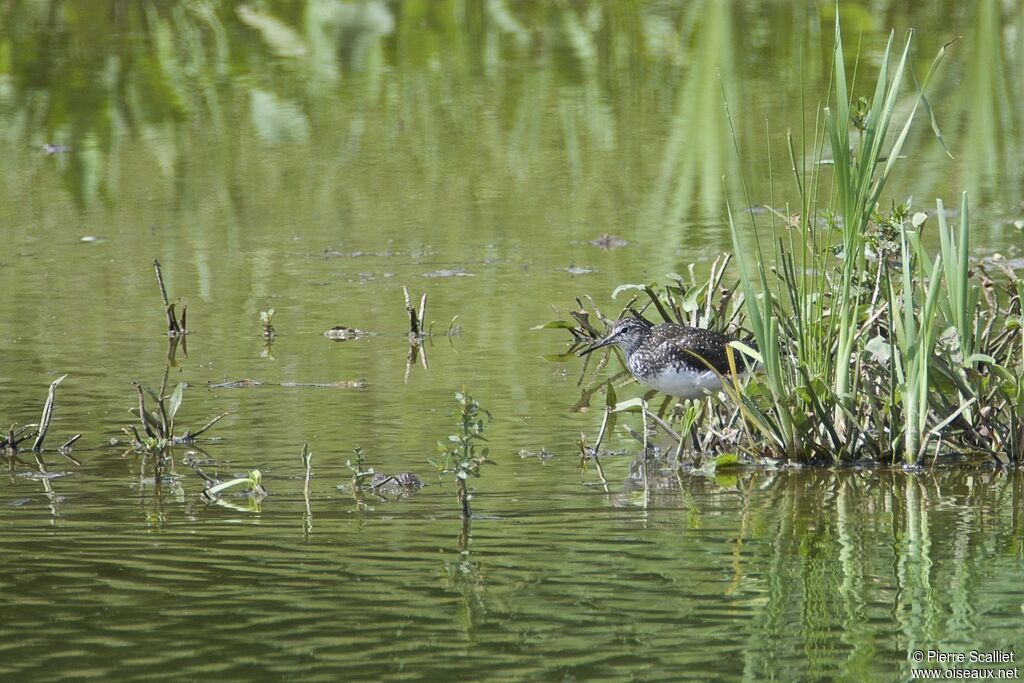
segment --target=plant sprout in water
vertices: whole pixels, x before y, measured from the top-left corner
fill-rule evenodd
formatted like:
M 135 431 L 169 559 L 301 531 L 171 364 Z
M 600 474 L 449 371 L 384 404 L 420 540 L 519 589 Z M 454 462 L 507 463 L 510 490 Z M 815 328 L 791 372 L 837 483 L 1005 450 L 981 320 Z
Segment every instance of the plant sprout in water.
M 457 418 L 458 432 L 447 437 L 447 440 L 437 443 L 442 455 L 439 460 L 430 459 L 430 463 L 443 475 L 451 474 L 455 476 L 458 499 L 461 505 L 463 517 L 469 519 L 472 515 L 470 501 L 471 497 L 467 483 L 469 477 L 480 477 L 480 469 L 485 463 L 492 462 L 489 458 L 489 449 L 485 447 L 478 449 L 480 443 L 486 441 L 483 433 L 487 423 L 492 420 L 491 414 L 463 390 L 454 394 L 458 405 L 453 414 Z

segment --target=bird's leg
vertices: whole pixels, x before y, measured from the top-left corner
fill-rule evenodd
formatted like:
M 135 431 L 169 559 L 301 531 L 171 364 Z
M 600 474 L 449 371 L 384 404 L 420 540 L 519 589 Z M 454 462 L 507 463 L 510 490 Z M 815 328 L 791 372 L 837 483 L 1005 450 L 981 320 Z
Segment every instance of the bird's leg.
M 703 412 L 699 410 L 696 416 L 695 415 L 690 427 L 690 435 L 694 450 L 695 456 L 701 452 L 701 445 L 699 435 L 698 425 L 702 422 L 703 416 Z

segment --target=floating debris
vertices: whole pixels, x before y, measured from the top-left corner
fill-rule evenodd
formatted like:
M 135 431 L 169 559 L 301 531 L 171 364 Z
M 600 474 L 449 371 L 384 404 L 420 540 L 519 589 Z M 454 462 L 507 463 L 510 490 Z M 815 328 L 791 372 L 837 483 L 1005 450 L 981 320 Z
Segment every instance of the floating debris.
M 338 251 L 331 247 L 329 247 L 324 250 L 323 254 L 325 258 L 350 258 L 373 257 L 389 257 L 401 255 L 404 253 L 389 250 L 385 250 L 380 252 L 367 252 L 356 250 L 349 252 L 344 252 Z
M 619 237 L 605 233 L 595 239 L 590 241 L 589 243 L 604 250 L 608 250 L 614 248 L 619 248 L 627 246 L 629 242 Z
M 993 266 L 1011 271 L 1016 271 L 1024 269 L 1024 258 L 1008 258 L 1000 253 L 995 253 L 990 256 L 982 259 L 981 263 L 989 266 Z
M 59 471 L 55 472 L 45 471 L 47 472 L 31 471 L 27 471 L 23 472 L 19 472 L 17 476 L 28 479 L 39 480 L 47 480 L 70 476 L 73 472 L 63 472 Z
M 62 144 L 52 144 L 48 143 L 43 145 L 41 149 L 42 152 L 49 156 L 57 154 L 62 154 L 71 152 L 73 148 Z
M 328 338 L 335 341 L 345 341 L 361 339 L 371 336 L 375 336 L 376 333 L 340 325 L 332 328 L 324 332 L 323 335 Z
M 367 386 L 367 381 L 364 377 L 353 380 L 344 380 L 333 382 L 318 382 L 306 383 L 290 381 L 278 383 L 268 383 L 261 380 L 245 379 L 216 383 L 208 383 L 208 389 L 255 388 L 266 386 L 276 386 L 286 388 L 299 388 L 303 387 L 324 388 L 349 388 L 362 389 Z
M 344 380 L 335 382 L 319 383 L 283 382 L 278 386 L 286 388 L 308 387 L 319 388 L 345 388 L 364 389 L 368 384 L 366 378 L 359 378 L 354 380 Z
M 588 267 L 582 267 L 574 265 L 571 265 L 566 268 L 561 269 L 557 269 L 564 272 L 566 272 L 571 275 L 579 275 L 588 274 L 596 272 L 596 269 Z
M 267 494 L 266 490 L 262 485 L 262 473 L 257 468 L 248 472 L 246 476 L 239 477 L 223 482 L 218 483 L 205 489 L 202 494 L 204 499 L 211 502 L 218 500 L 225 490 L 235 488 L 241 488 L 243 493 L 261 498 Z
M 240 379 L 242 380 L 237 380 L 220 383 L 208 383 L 208 389 L 233 388 L 253 388 L 263 386 L 264 382 L 259 380 L 247 379 Z
M 423 277 L 437 278 L 442 277 L 473 277 L 474 274 L 466 272 L 463 268 L 458 267 L 453 269 L 442 269 L 426 273 L 423 274 Z
M 411 472 L 402 472 L 394 475 L 389 475 L 382 473 L 375 473 L 370 480 L 369 487 L 374 494 L 385 499 L 392 498 L 400 498 L 408 496 L 422 488 L 424 484 L 418 476 Z
M 525 448 L 518 451 L 518 456 L 524 459 L 534 457 L 545 463 L 556 455 L 543 447 L 538 451 L 531 451 Z
M 85 235 L 80 238 L 80 242 L 87 243 L 94 243 L 102 241 L 102 237 L 94 235 Z

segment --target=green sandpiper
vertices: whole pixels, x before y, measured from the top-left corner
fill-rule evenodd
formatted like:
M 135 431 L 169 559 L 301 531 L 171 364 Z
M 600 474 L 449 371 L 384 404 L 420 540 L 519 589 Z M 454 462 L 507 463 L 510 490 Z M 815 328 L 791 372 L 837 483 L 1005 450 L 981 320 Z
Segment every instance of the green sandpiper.
M 625 352 L 627 369 L 642 383 L 666 394 L 685 399 L 698 399 L 721 388 L 721 378 L 731 374 L 726 347 L 734 340 L 726 335 L 711 330 L 670 323 L 654 324 L 640 317 L 625 317 L 616 322 L 605 337 L 579 353 L 580 357 L 610 344 L 617 344 Z M 742 373 L 746 368 L 736 353 L 737 370 Z

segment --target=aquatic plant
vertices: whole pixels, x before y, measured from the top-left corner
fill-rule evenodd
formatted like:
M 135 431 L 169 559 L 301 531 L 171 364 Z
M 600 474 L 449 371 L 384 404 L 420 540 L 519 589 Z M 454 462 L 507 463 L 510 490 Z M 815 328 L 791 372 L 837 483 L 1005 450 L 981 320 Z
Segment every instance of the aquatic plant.
M 405 379 L 407 383 L 412 368 L 419 359 L 425 369 L 429 368 L 426 352 L 422 342 L 431 334 L 426 328 L 424 319 L 427 296 L 425 292 L 421 297 L 418 311 L 414 306 L 407 287 L 403 287 L 405 306 L 409 319 L 409 331 L 408 335 L 409 349 L 406 361 Z
M 362 448 L 363 447 L 357 446 L 353 448 L 354 458 L 350 459 L 346 461 L 346 466 L 352 473 L 352 477 L 351 484 L 353 495 L 358 495 L 362 493 L 364 489 L 364 484 L 372 478 L 375 472 L 373 468 L 367 466 L 367 460 Z
M 272 323 L 273 318 L 275 314 L 275 309 L 271 308 L 271 309 L 260 312 L 260 320 L 263 327 L 262 332 L 262 337 L 268 344 L 272 342 L 276 336 L 276 331 Z
M 418 311 L 414 307 L 407 287 L 403 287 L 403 291 L 405 299 L 405 305 L 409 320 L 409 331 L 410 341 L 412 344 L 413 339 L 419 340 L 427 333 L 425 327 L 425 311 L 427 296 L 425 292 L 421 297 Z
M 458 429 L 457 433 L 448 436 L 446 441 L 439 442 L 438 446 L 441 456 L 439 460 L 430 459 L 429 462 L 443 475 L 450 474 L 454 475 L 457 495 L 464 520 L 472 516 L 470 502 L 471 496 L 467 483 L 470 476 L 480 478 L 480 470 L 483 465 L 490 462 L 489 449 L 485 447 L 478 448 L 480 443 L 487 441 L 483 435 L 486 425 L 492 418 L 491 414 L 486 410 L 464 390 L 455 394 L 457 406 L 453 413 L 457 421 Z
M 15 424 L 11 425 L 6 435 L 0 433 L 0 453 L 13 457 L 20 451 L 19 445 L 30 438 L 35 437 L 31 450 L 38 455 L 41 451 L 51 423 L 56 397 L 56 389 L 68 375 L 64 374 L 50 383 L 47 396 L 39 422 L 19 426 Z M 59 448 L 59 452 L 73 460 L 68 454 L 71 446 L 80 438 L 82 434 L 76 434 L 69 439 Z
M 138 382 L 132 383 L 136 390 L 138 399 L 138 406 L 129 410 L 139 418 L 142 429 L 142 434 L 132 423 L 123 427 L 123 431 L 132 438 L 132 447 L 138 451 L 161 452 L 174 445 L 195 443 L 196 439 L 211 428 L 229 413 L 225 412 L 212 418 L 197 430 L 187 429 L 184 434 L 174 436 L 175 420 L 182 403 L 186 387 L 186 383 L 179 383 L 171 395 L 167 394 L 168 371 L 166 367 L 160 389 L 157 393 L 148 392 L 156 405 L 155 411 L 146 410 L 146 392 Z

